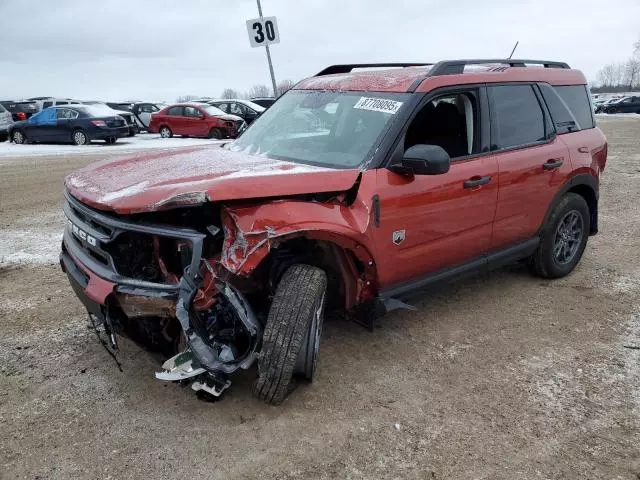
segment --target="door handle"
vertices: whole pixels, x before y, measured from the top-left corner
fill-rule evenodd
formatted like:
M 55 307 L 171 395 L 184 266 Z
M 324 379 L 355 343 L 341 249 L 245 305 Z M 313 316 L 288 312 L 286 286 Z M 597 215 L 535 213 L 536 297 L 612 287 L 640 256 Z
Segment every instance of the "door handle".
M 543 165 L 544 170 L 552 170 L 558 168 L 563 165 L 563 158 L 557 158 L 555 159 L 550 159 L 544 164 Z
M 486 184 L 488 184 L 491 180 L 491 176 L 474 176 L 467 180 L 463 183 L 464 188 L 472 188 Z

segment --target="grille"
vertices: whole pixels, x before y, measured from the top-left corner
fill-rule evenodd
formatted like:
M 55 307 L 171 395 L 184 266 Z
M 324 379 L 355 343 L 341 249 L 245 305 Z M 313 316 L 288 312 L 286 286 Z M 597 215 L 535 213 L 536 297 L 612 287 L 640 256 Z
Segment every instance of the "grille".
M 107 276 L 117 276 L 157 284 L 175 283 L 168 280 L 182 276 L 187 265 L 198 266 L 204 235 L 198 232 L 181 228 L 144 225 L 97 211 L 81 203 L 67 193 L 64 211 L 69 221 L 65 237 L 67 248 L 81 258 L 89 268 Z

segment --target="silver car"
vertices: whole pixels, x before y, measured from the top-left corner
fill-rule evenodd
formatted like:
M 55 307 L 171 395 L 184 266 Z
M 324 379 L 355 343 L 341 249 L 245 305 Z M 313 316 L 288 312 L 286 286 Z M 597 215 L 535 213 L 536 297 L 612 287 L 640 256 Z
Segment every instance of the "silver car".
M 0 104 L 0 142 L 6 141 L 8 138 L 8 131 L 10 126 L 14 123 L 12 117 L 11 113 L 8 111 Z

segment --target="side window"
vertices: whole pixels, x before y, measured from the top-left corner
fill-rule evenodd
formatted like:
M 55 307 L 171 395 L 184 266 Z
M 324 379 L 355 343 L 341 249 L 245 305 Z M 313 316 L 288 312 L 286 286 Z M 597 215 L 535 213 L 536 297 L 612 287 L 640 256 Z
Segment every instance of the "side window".
M 475 90 L 442 95 L 428 102 L 418 113 L 409 126 L 405 138 L 405 150 L 414 145 L 419 144 L 438 145 L 446 151 L 452 159 L 474 154 L 479 152 L 478 102 Z
M 201 117 L 202 113 L 196 108 L 195 107 L 187 106 L 188 107 L 184 107 L 184 113 L 183 115 L 187 117 Z
M 546 139 L 545 130 L 544 114 L 531 85 L 507 85 L 488 87 L 492 119 L 492 150 L 502 149 L 531 144 Z
M 229 113 L 240 116 L 242 116 L 246 114 L 246 110 L 244 106 L 240 104 L 236 103 L 231 103 Z
M 174 106 L 176 107 L 172 107 L 167 111 L 167 115 L 174 116 L 182 116 L 183 108 L 184 107 L 178 106 Z
M 559 95 L 556 90 L 548 84 L 539 84 L 540 90 L 551 115 L 553 121 L 558 134 L 563 134 L 579 130 L 580 128 L 576 119 L 564 101 Z
M 226 113 L 229 113 L 229 103 L 220 103 L 222 104 L 214 105 L 221 110 Z
M 579 129 L 586 129 L 595 127 L 591 107 L 587 90 L 585 85 L 571 85 L 569 86 L 556 86 L 555 89 L 574 115 L 579 125 Z
M 51 101 L 47 101 L 43 103 L 43 107 L 42 107 L 43 109 L 51 107 L 53 104 L 53 102 Z

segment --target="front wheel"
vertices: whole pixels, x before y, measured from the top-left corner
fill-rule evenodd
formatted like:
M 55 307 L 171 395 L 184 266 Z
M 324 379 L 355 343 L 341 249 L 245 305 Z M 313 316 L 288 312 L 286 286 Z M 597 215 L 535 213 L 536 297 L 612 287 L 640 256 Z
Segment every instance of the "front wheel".
M 89 143 L 89 139 L 83 130 L 77 130 L 73 132 L 72 138 L 73 144 L 78 146 L 82 145 L 85 145 Z
M 284 273 L 278 285 L 269 313 L 263 336 L 262 348 L 258 360 L 258 377 L 253 387 L 253 394 L 267 403 L 275 405 L 282 403 L 288 393 L 290 384 L 294 374 L 312 382 L 316 372 L 319 346 L 323 320 L 327 280 L 325 272 L 319 268 L 303 264 L 295 264 Z
M 558 278 L 569 274 L 575 267 L 580 260 L 585 249 L 590 229 L 590 217 L 588 205 L 583 197 L 574 193 L 567 193 L 553 210 L 543 229 L 541 240 L 537 250 L 529 260 L 530 269 L 535 275 L 546 278 Z
M 217 128 L 213 128 L 209 131 L 208 138 L 213 139 L 218 139 L 216 140 L 222 139 L 222 135 L 223 137 L 221 130 Z

